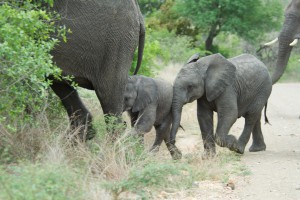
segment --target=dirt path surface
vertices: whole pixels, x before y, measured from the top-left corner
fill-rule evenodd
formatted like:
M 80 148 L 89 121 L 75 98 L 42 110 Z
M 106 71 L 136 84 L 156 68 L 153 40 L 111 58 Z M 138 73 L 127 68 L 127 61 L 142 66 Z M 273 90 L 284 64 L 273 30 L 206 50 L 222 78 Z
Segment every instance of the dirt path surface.
M 283 84 L 275 84 L 268 104 L 268 110 L 267 114 L 272 125 L 263 125 L 262 128 L 267 148 L 265 152 L 252 153 L 246 152 L 242 159 L 251 171 L 249 178 L 248 184 L 245 184 L 241 187 L 237 184 L 235 191 L 242 200 L 259 200 L 263 199 L 282 200 L 300 200 L 300 113 L 300 83 L 285 83 Z M 248 144 L 247 150 L 251 144 L 251 140 Z
M 242 157 L 242 160 L 250 171 L 250 175 L 243 178 L 237 178 L 234 180 L 235 184 L 235 190 L 230 190 L 220 183 L 207 182 L 203 184 L 203 187 L 199 187 L 202 191 L 198 190 L 193 197 L 188 199 L 208 199 L 261 200 L 300 200 L 300 83 L 283 83 L 274 85 L 272 93 L 268 103 L 267 115 L 271 124 L 262 125 L 262 129 L 267 147 L 267 151 L 254 153 L 248 151 L 252 142 L 252 138 L 247 145 L 245 153 Z M 194 152 L 202 143 L 200 133 L 196 117 L 196 107 L 195 102 L 184 106 L 182 120 L 182 124 L 186 130 L 184 134 L 182 130 L 178 132 L 177 146 L 185 153 Z M 174 65 L 168 68 L 165 71 L 161 72 L 159 76 L 173 83 L 174 78 L 181 66 Z M 241 134 L 244 124 L 244 119 L 240 118 L 234 125 L 229 133 L 238 136 Z M 178 196 L 172 199 L 183 199 Z

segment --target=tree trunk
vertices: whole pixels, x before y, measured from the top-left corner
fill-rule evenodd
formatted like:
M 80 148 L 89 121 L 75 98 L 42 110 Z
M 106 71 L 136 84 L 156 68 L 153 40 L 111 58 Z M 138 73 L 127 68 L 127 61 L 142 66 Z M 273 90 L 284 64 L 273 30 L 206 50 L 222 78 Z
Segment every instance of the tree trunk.
M 218 35 L 219 31 L 220 30 L 217 30 L 218 25 L 213 25 L 210 30 L 209 33 L 209 34 L 205 42 L 205 47 L 206 51 L 208 51 L 212 53 L 214 53 L 213 50 L 213 42 L 214 38 Z M 206 53 L 206 55 L 210 55 L 210 53 Z

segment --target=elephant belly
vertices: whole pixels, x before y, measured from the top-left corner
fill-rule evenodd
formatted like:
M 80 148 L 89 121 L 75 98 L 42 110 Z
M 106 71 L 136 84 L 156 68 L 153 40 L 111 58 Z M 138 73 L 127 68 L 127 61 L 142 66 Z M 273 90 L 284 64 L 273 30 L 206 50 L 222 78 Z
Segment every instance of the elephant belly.
M 73 80 L 78 86 L 86 89 L 93 90 L 94 90 L 93 84 L 88 80 L 89 79 L 79 77 L 75 77 Z

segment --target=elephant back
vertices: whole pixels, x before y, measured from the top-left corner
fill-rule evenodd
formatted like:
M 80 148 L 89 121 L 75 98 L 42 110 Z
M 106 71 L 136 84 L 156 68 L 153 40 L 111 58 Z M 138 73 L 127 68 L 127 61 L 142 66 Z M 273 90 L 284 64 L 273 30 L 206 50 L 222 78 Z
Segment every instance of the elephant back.
M 267 98 L 271 91 L 272 85 L 272 81 L 268 70 L 264 63 L 259 60 L 254 56 L 249 54 L 243 54 L 228 60 L 233 63 L 236 67 L 236 79 L 235 83 L 236 91 L 239 91 L 239 96 L 241 97 L 238 101 L 247 101 L 247 100 L 251 101 L 254 97 L 259 95 L 263 96 Z

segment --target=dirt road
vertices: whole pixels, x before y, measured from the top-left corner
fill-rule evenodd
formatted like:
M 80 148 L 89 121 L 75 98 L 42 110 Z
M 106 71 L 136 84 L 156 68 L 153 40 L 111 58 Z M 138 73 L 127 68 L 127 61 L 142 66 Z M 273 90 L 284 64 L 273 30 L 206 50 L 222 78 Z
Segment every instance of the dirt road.
M 215 197 L 206 199 L 225 199 L 256 200 L 300 200 L 300 83 L 281 83 L 273 85 L 273 90 L 268 105 L 267 115 L 271 125 L 262 125 L 262 129 L 267 147 L 267 150 L 263 152 L 252 153 L 248 151 L 249 147 L 252 142 L 251 138 L 248 144 L 245 153 L 241 158 L 252 174 L 244 178 L 235 180 L 235 190 L 227 194 L 221 190 Z M 185 153 L 194 151 L 193 147 L 200 143 L 200 134 L 195 112 L 196 108 L 195 104 L 188 104 L 184 109 L 182 119 L 182 123 L 189 122 L 183 125 L 188 133 L 179 134 L 178 145 Z M 172 82 L 181 66 L 171 66 L 159 74 L 159 76 Z M 229 133 L 239 136 L 242 131 L 244 123 L 244 119 L 240 118 L 234 125 Z
M 266 152 L 251 153 L 247 151 L 241 160 L 246 163 L 251 172 L 248 183 L 239 187 L 239 183 L 237 183 L 236 190 L 237 196 L 244 200 L 259 200 L 263 199 L 282 200 L 300 200 L 300 113 L 300 83 L 284 83 L 280 84 L 275 84 L 268 104 L 268 110 L 267 114 L 272 125 L 263 125 L 262 128 L 267 148 Z M 243 120 L 239 120 L 237 126 L 243 125 Z M 252 142 L 250 141 L 246 149 L 248 149 Z M 236 126 L 232 131 L 237 131 Z

